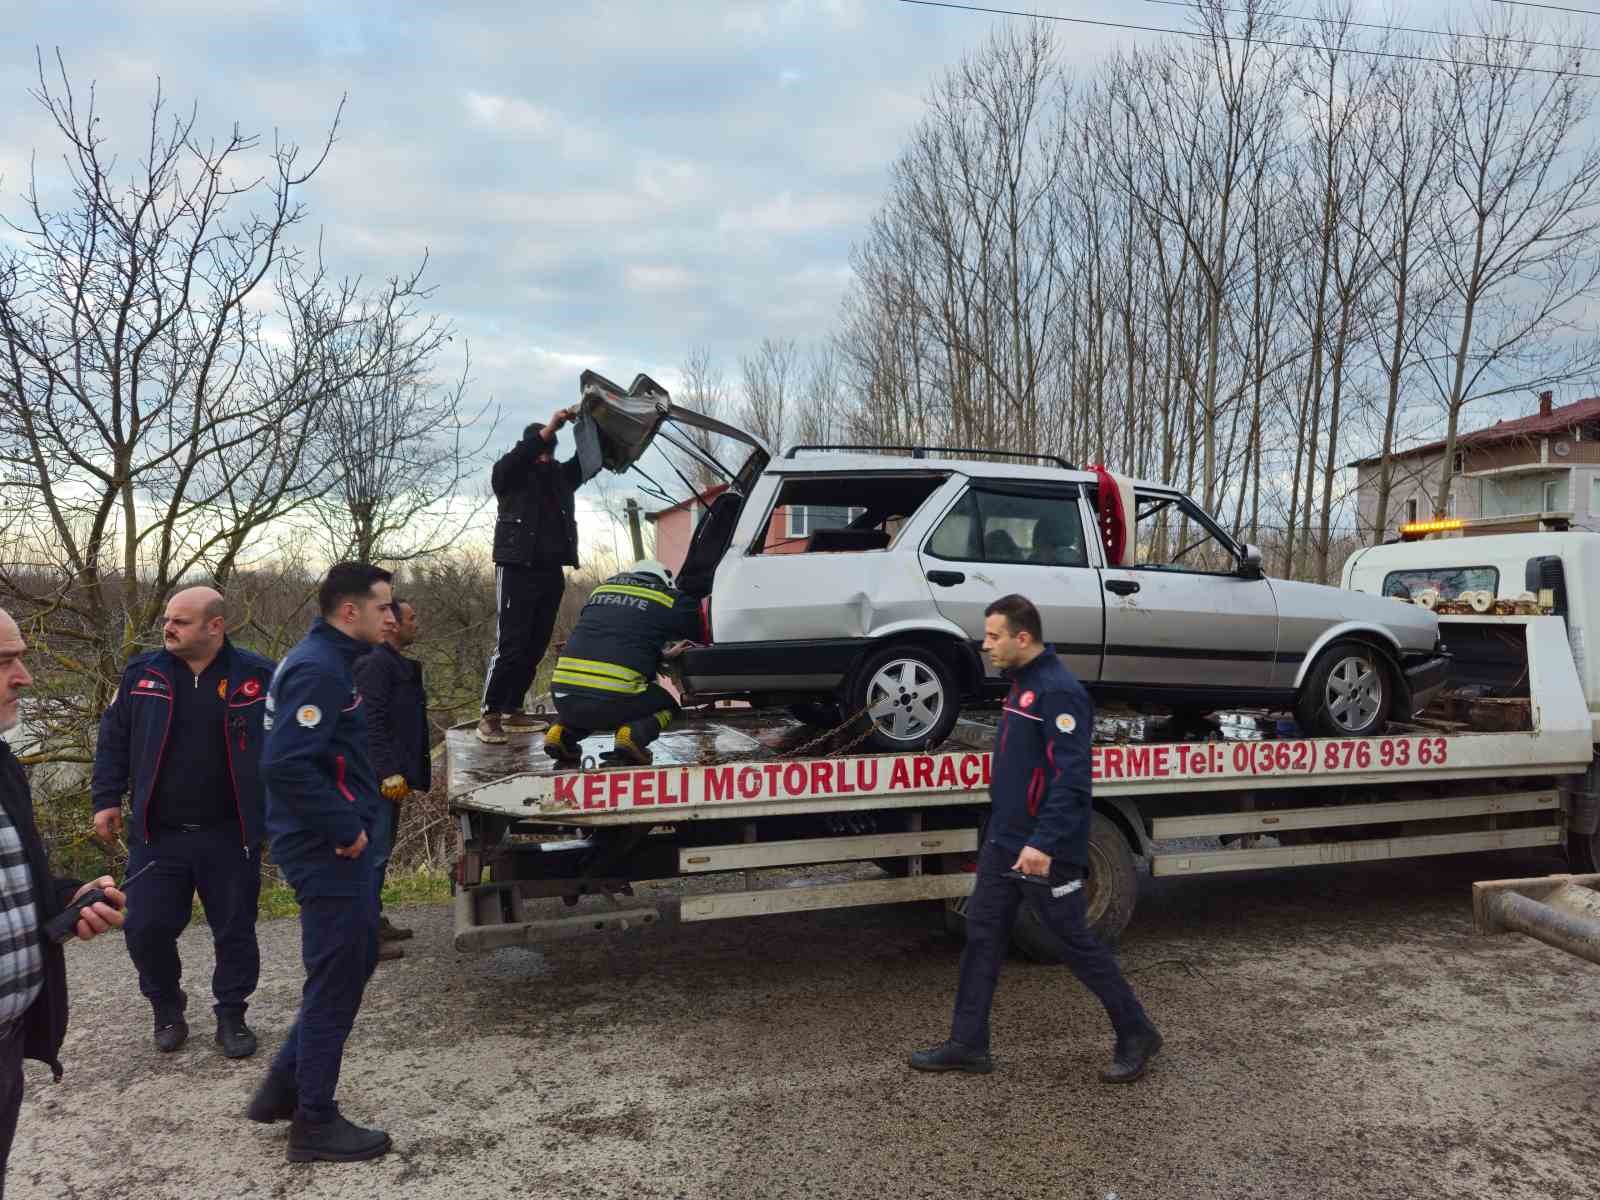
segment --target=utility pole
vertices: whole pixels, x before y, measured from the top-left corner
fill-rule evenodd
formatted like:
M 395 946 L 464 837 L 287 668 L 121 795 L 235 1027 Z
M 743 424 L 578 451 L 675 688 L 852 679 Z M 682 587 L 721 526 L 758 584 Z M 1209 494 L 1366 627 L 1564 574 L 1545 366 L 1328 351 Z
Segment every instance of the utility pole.
M 636 499 L 630 497 L 626 501 L 625 507 L 631 538 L 635 561 L 643 560 L 645 557 L 640 519 L 640 508 Z

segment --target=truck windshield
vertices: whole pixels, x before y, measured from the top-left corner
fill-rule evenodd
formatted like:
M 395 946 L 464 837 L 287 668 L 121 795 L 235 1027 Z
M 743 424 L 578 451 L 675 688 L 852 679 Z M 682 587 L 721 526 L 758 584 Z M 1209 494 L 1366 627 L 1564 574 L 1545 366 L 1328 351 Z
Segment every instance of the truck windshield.
M 1429 589 L 1436 591 L 1440 600 L 1455 600 L 1465 591 L 1488 591 L 1498 595 L 1498 569 L 1490 566 L 1462 567 L 1415 568 L 1391 572 L 1385 577 L 1382 595 L 1410 600 Z

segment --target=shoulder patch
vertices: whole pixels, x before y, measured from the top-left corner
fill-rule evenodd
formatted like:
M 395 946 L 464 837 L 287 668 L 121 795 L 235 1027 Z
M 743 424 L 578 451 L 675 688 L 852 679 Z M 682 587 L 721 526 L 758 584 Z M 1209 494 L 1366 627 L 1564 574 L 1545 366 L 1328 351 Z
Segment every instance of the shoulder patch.
M 1032 706 L 1036 698 L 1035 693 L 1030 690 L 1022 693 L 1019 699 L 1019 705 L 1023 708 L 1028 708 Z
M 245 682 L 242 689 L 244 694 L 249 697 L 254 697 L 260 694 L 261 686 L 257 680 L 251 679 Z
M 301 726 L 308 728 L 314 728 L 320 723 L 322 716 L 321 709 L 314 705 L 304 705 L 296 711 L 296 719 Z
M 1077 729 L 1077 721 L 1071 713 L 1063 712 L 1056 717 L 1055 726 L 1061 733 L 1070 734 Z

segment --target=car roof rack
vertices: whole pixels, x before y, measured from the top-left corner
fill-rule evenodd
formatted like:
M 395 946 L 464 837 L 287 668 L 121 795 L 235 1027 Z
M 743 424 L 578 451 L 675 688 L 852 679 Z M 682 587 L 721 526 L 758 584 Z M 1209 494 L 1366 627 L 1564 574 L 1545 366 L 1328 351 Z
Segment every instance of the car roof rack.
M 793 459 L 799 451 L 827 452 L 836 451 L 859 453 L 888 452 L 909 453 L 914 459 L 926 459 L 932 454 L 947 456 L 971 456 L 986 455 L 1003 458 L 1036 461 L 1067 470 L 1076 470 L 1073 465 L 1057 455 L 968 447 L 857 444 L 803 444 L 789 447 L 783 457 Z

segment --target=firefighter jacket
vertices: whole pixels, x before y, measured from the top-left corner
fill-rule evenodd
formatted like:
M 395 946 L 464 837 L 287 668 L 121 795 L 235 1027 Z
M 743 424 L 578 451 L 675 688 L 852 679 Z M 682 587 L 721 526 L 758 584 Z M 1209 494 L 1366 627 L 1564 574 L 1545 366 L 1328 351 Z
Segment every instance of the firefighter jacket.
M 551 688 L 556 692 L 572 691 L 632 695 L 644 692 L 658 673 L 663 648 L 670 642 L 698 637 L 701 629 L 698 603 L 650 574 L 624 573 L 611 578 L 592 592 L 556 666 Z

